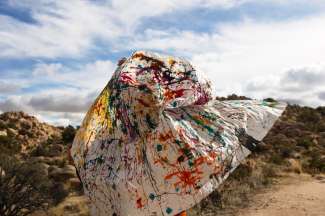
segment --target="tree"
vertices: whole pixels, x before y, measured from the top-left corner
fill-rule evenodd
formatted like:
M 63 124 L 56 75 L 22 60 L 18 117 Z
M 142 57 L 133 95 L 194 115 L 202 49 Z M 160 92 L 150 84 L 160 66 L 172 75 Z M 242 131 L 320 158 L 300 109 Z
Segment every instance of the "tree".
M 66 143 L 71 143 L 73 140 L 75 136 L 76 130 L 73 126 L 69 125 L 70 126 L 65 127 L 62 133 L 62 140 Z
M 49 200 L 48 195 L 48 189 L 50 185 L 50 181 L 48 179 L 46 174 L 41 171 L 40 167 L 36 164 L 32 164 L 27 162 L 23 163 L 12 157 L 0 153 L 0 216 L 24 216 L 29 214 L 37 210 L 43 209 Z

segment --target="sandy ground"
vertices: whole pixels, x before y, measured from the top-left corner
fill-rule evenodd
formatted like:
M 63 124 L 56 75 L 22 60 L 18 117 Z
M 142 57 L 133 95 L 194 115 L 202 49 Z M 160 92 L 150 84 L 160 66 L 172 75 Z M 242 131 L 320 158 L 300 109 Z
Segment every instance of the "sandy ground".
M 238 212 L 238 216 L 325 216 L 325 177 L 323 176 L 312 177 L 305 175 L 298 175 L 282 178 L 279 183 L 255 196 L 254 197 L 249 207 L 242 209 Z

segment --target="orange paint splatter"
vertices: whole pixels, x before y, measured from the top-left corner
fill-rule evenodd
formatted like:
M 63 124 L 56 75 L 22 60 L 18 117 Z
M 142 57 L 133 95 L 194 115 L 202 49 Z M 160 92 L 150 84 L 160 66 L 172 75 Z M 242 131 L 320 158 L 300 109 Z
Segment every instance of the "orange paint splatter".
M 172 91 L 166 91 L 164 94 L 164 95 L 167 100 L 176 98 L 181 97 L 184 93 L 185 89 L 178 89 L 180 90 Z
M 200 174 L 202 174 L 202 172 L 197 170 L 185 171 L 178 171 L 165 176 L 165 180 L 171 179 L 172 177 L 176 176 L 179 180 L 173 185 L 177 186 L 180 186 L 181 188 L 186 190 L 188 188 L 195 188 L 195 187 L 197 183 L 200 179 Z

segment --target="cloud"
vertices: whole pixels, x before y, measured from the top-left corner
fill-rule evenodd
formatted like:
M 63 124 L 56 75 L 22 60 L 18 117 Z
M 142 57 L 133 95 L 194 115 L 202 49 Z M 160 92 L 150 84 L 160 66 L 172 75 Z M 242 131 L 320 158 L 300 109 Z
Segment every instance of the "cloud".
M 63 65 L 59 63 L 47 64 L 43 63 L 39 63 L 34 66 L 34 70 L 32 71 L 32 75 L 35 76 L 53 76 L 57 74 L 63 67 Z
M 323 101 L 325 101 L 325 91 L 320 92 L 318 94 L 318 98 Z
M 307 67 L 305 68 L 293 69 L 286 72 L 284 77 L 282 78 L 281 82 L 284 83 L 292 83 L 301 85 L 301 87 L 303 87 L 307 85 L 324 85 L 325 83 L 325 68 L 317 69 L 319 68 L 313 68 Z
M 18 91 L 22 88 L 22 86 L 18 84 L 12 83 L 7 82 L 3 81 L 0 80 L 0 93 L 3 94 L 14 93 Z
M 250 81 L 246 82 L 243 88 L 244 94 L 259 98 L 272 97 L 285 101 L 292 104 L 298 104 L 312 106 L 318 106 L 323 104 L 325 99 L 325 64 L 322 68 L 320 65 L 312 67 L 304 67 L 300 68 L 290 69 L 282 73 L 277 77 L 268 76 L 260 77 L 255 78 Z
M 79 95 L 75 93 L 73 94 L 54 95 L 36 96 L 35 96 L 29 99 L 28 105 L 32 107 L 34 110 L 41 111 L 63 112 L 74 113 L 86 112 L 87 110 L 90 106 L 94 99 L 92 94 L 88 95 Z
M 80 57 L 85 55 L 92 50 L 100 49 L 96 43 L 101 40 L 108 47 L 114 48 L 125 39 L 128 40 L 134 37 L 136 31 L 143 20 L 156 16 L 169 15 L 178 11 L 189 11 L 199 8 L 211 9 L 215 8 L 222 9 L 228 9 L 233 7 L 237 7 L 248 2 L 255 2 L 258 0 L 189 0 L 185 1 L 171 0 L 136 0 L 131 3 L 127 0 L 97 1 L 76 0 L 70 1 L 66 1 L 40 0 L 36 1 L 28 0 L 11 0 L 8 4 L 12 10 L 21 9 L 28 11 L 30 18 L 33 22 L 25 22 L 6 15 L 0 15 L 0 47 L 1 49 L 0 58 L 15 58 L 38 57 L 48 58 L 65 57 Z
M 81 118 L 93 102 L 101 90 L 104 88 L 114 71 L 115 66 L 111 61 L 97 60 L 97 61 L 86 63 L 81 63 L 70 67 L 57 63 L 36 63 L 32 69 L 31 73 L 33 76 L 28 77 L 28 83 L 25 78 L 17 79 L 13 79 L 12 82 L 21 83 L 25 84 L 23 92 L 10 91 L 11 95 L 0 100 L 0 112 L 21 110 L 40 117 L 42 120 L 57 124 L 72 124 L 76 125 L 81 123 Z M 49 87 L 53 84 L 60 84 L 56 87 Z M 28 88 L 32 88 L 31 92 L 27 91 Z M 11 80 L 5 81 L 9 84 Z
M 239 42 L 250 42 L 240 49 L 247 49 L 253 41 L 260 45 L 259 40 L 248 40 L 255 37 L 254 30 L 259 30 L 256 36 L 268 38 L 274 34 L 271 30 L 275 29 L 273 41 L 281 40 L 277 32 L 288 33 L 292 28 L 287 29 L 280 25 L 270 22 L 270 28 L 265 28 L 264 24 L 252 23 L 247 22 L 221 26 L 218 30 L 211 34 L 187 31 L 169 30 L 159 32 L 154 29 L 137 29 L 142 21 L 151 17 L 166 15 L 171 16 L 178 11 L 189 11 L 200 8 L 210 9 L 227 9 L 249 3 L 262 4 L 256 0 L 191 0 L 185 1 L 167 0 L 163 1 L 153 0 L 136 0 L 131 3 L 126 0 L 98 1 L 52 1 L 10 0 L 9 5 L 13 8 L 23 8 L 28 11 L 34 22 L 26 22 L 4 15 L 0 15 L 0 46 L 1 50 L 0 57 L 5 58 L 45 57 L 45 58 L 68 57 L 74 58 L 84 56 L 91 51 L 101 49 L 97 42 L 101 40 L 110 51 L 117 51 L 127 47 L 166 50 L 171 50 L 177 52 L 193 52 L 210 55 L 231 45 L 231 41 L 236 40 L 232 47 L 236 48 Z M 292 1 L 269 0 L 265 3 L 282 5 L 292 3 Z M 308 5 L 320 7 L 322 1 L 308 1 Z M 296 28 L 295 32 L 303 32 L 305 36 L 308 30 L 304 31 L 300 28 Z M 294 0 L 295 3 L 307 3 L 303 0 Z M 125 41 L 133 41 L 125 46 Z M 316 31 L 315 35 L 324 36 Z M 267 42 L 263 44 L 268 48 Z

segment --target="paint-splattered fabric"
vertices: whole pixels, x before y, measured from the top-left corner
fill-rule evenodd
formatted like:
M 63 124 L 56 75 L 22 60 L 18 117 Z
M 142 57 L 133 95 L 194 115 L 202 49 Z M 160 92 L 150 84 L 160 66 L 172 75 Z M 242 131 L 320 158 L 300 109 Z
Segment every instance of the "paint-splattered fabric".
M 210 83 L 192 67 L 190 63 L 183 59 L 142 51 L 138 51 L 119 65 L 113 76 L 89 110 L 76 136 L 71 151 L 72 156 L 83 183 L 85 192 L 92 202 L 92 215 L 109 216 L 149 216 L 174 215 L 193 206 L 216 189 L 250 152 L 250 146 L 254 145 L 254 141 L 261 140 L 285 108 L 285 104 L 251 100 L 220 101 L 212 99 Z

